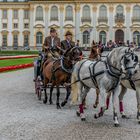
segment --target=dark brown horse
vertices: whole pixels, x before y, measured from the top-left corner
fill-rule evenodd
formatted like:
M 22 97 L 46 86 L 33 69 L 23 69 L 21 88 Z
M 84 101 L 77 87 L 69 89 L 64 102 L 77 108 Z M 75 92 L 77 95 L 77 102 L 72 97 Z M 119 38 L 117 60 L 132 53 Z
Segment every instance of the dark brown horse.
M 57 90 L 57 100 L 56 104 L 58 109 L 60 108 L 59 99 L 60 93 L 59 86 L 64 84 L 65 83 L 69 82 L 70 76 L 73 69 L 73 65 L 80 59 L 81 53 L 81 52 L 78 47 L 74 47 L 67 50 L 62 57 L 56 60 L 50 59 L 49 59 L 44 63 L 43 68 L 44 84 L 44 86 L 46 86 L 50 83 L 52 84 L 50 92 L 50 105 L 52 102 L 52 95 L 53 87 L 56 86 Z M 47 103 L 47 94 L 45 90 L 45 96 L 44 103 Z M 70 94 L 71 93 L 67 91 L 67 97 L 66 95 L 65 104 L 67 100 Z

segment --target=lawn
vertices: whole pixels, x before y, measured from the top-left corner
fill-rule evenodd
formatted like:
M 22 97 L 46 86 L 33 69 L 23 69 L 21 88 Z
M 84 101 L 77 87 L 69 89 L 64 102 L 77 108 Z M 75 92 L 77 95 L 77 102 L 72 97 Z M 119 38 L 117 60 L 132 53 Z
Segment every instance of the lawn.
M 23 64 L 32 63 L 34 60 L 34 58 L 23 58 L 21 59 L 14 59 L 4 60 L 0 60 L 0 67 L 3 67 L 10 66 Z

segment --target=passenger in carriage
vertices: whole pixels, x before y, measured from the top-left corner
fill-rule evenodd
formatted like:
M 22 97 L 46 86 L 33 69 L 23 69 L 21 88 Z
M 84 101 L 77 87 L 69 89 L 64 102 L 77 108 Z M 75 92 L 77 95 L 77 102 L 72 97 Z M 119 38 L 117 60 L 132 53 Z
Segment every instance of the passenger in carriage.
M 61 49 L 64 51 L 68 50 L 67 49 L 75 47 L 75 43 L 76 42 L 72 41 L 72 33 L 69 31 L 67 31 L 65 35 L 66 39 L 65 37 L 65 40 L 61 41 Z M 62 51 L 61 53 L 63 53 Z
M 47 58 L 56 57 L 58 58 L 60 56 L 59 51 L 60 53 L 59 49 L 61 45 L 60 38 L 57 37 L 57 33 L 55 29 L 53 28 L 51 28 L 50 31 L 50 36 L 46 37 L 44 43 L 43 50 L 47 56 Z

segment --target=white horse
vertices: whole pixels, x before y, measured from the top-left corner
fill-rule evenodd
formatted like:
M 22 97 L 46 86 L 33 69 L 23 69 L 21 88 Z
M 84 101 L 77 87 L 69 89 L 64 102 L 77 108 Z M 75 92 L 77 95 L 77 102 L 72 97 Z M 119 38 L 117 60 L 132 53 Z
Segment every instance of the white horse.
M 138 55 L 139 59 L 139 65 L 136 66 L 139 66 L 135 69 L 137 69 L 137 72 L 133 75 L 131 79 L 127 80 L 121 80 L 121 85 L 120 83 L 121 87 L 121 91 L 119 95 L 119 102 L 120 112 L 122 116 L 122 118 L 127 118 L 127 117 L 124 112 L 123 101 L 124 96 L 127 92 L 127 88 L 130 89 L 134 90 L 136 91 L 137 107 L 137 115 L 138 123 L 140 123 L 140 52 L 134 52 Z M 107 109 L 109 105 L 109 99 L 111 94 L 112 93 L 108 94 L 107 101 Z M 96 101 L 98 98 L 97 96 L 97 98 Z
M 101 103 L 103 104 L 98 114 L 95 114 L 95 118 L 99 118 L 99 117 L 103 116 L 104 113 L 106 109 L 106 94 L 110 91 L 112 91 L 113 98 L 112 96 L 113 107 L 114 122 L 115 126 L 119 125 L 116 108 L 116 101 L 117 95 L 119 88 L 119 84 L 121 76 L 125 74 L 125 75 L 129 76 L 133 74 L 134 74 L 135 68 L 137 62 L 135 58 L 138 57 L 128 48 L 124 47 L 120 47 L 112 50 L 109 54 L 106 60 L 107 61 L 97 61 L 83 60 L 77 63 L 76 64 L 73 71 L 72 76 L 71 84 L 72 92 L 71 90 L 72 98 L 72 103 L 76 103 L 78 100 L 78 95 L 80 95 L 80 99 L 79 112 L 78 110 L 77 115 L 79 114 L 81 118 L 81 120 L 85 120 L 85 116 L 83 106 L 84 101 L 90 88 L 97 88 L 99 89 L 102 101 Z

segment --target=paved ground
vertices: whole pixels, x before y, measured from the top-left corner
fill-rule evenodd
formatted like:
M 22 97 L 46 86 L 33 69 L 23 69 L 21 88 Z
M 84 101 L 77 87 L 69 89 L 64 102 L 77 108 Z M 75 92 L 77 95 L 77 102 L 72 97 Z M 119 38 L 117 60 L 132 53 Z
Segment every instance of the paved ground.
M 129 90 L 125 98 L 125 102 L 126 114 L 131 115 L 129 120 L 124 120 L 120 118 L 120 122 L 121 126 L 117 128 L 113 127 L 112 112 L 112 107 L 107 111 L 103 117 L 97 120 L 94 119 L 94 113 L 98 111 L 92 108 L 92 103 L 95 98 L 94 98 L 92 94 L 95 90 L 91 90 L 88 96 L 88 109 L 86 110 L 87 116 L 87 121 L 82 123 L 75 113 L 76 107 L 71 107 L 68 105 L 64 108 L 60 110 L 56 110 L 55 105 L 43 105 L 42 101 L 38 101 L 34 92 L 34 85 L 32 81 L 33 77 L 33 68 L 28 69 L 12 72 L 0 74 L 0 140 L 94 140 L 92 139 L 99 140 L 140 140 L 140 126 L 137 122 L 136 117 L 136 104 L 135 93 Z M 64 89 L 61 95 L 61 102 L 64 97 Z M 54 96 L 55 99 L 55 93 Z

